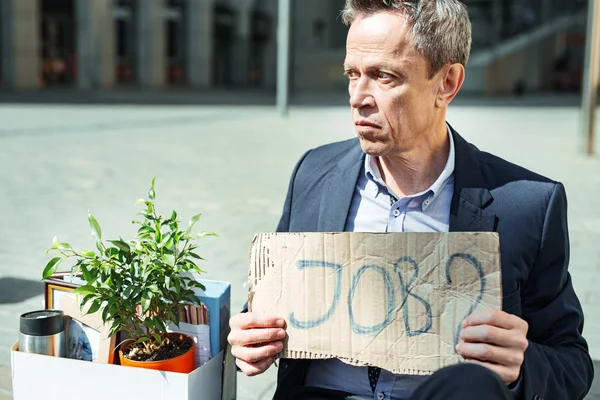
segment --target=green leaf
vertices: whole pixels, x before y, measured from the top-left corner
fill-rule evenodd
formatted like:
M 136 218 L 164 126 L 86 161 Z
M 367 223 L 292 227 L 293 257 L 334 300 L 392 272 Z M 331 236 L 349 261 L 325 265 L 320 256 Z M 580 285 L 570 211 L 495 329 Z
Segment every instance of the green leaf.
M 54 257 L 56 258 L 51 259 L 48 263 L 44 269 L 42 276 L 43 276 L 43 279 L 47 279 L 54 274 L 57 270 L 59 265 L 63 258 L 59 257 Z
M 175 210 L 174 209 L 170 218 L 170 220 L 175 221 L 177 220 L 177 214 Z
M 156 342 L 160 344 L 162 341 L 162 337 L 161 339 L 160 335 L 155 333 L 153 336 L 156 341 Z
M 144 225 L 138 230 L 138 235 L 144 232 L 153 233 L 154 233 L 154 228 L 150 226 Z
M 82 263 L 80 265 L 80 269 L 82 273 L 83 280 L 84 280 L 89 283 L 93 278 L 86 264 Z
M 59 243 L 58 248 L 61 250 L 72 250 L 72 246 L 68 243 L 64 242 L 63 243 Z
M 112 323 L 108 336 L 108 337 L 112 337 L 113 336 L 118 332 L 122 330 L 122 325 L 120 321 L 116 320 Z
M 168 315 L 170 320 L 178 327 L 179 327 L 180 321 L 178 313 L 177 313 L 170 311 L 169 311 Z
M 149 337 L 140 337 L 137 341 L 137 343 L 144 343 L 151 340 Z
M 100 308 L 101 304 L 101 301 L 97 300 L 95 301 L 94 301 L 87 312 L 87 314 L 93 314 L 97 312 Z
M 204 260 L 204 259 L 195 253 L 191 252 L 187 253 L 192 257 L 200 260 Z
M 147 292 L 142 295 L 142 302 L 141 300 L 142 308 L 142 314 L 145 314 L 148 310 L 150 306 L 151 300 L 151 292 Z
M 102 237 L 101 227 L 100 226 L 96 219 L 95 219 L 91 213 L 88 214 L 88 219 L 91 227 L 94 233 L 98 239 L 101 239 Z
M 191 284 L 192 286 L 202 290 L 202 291 L 206 291 L 206 287 L 201 283 L 196 281 L 192 281 Z
M 148 196 L 150 200 L 154 200 L 155 198 L 155 189 L 154 189 L 156 177 L 152 180 L 152 186 L 148 193 Z
M 215 233 L 211 232 L 200 232 L 195 236 L 196 238 L 209 237 L 217 237 L 219 236 Z
M 189 226 L 190 228 L 194 226 L 198 221 L 200 218 L 202 214 L 197 214 L 192 217 L 189 222 Z
M 118 248 L 122 251 L 128 254 L 132 253 L 131 252 L 130 246 L 125 242 L 122 240 L 111 240 L 109 242 Z
M 160 292 L 158 286 L 155 284 L 152 285 L 147 287 L 147 290 L 149 290 L 154 293 L 160 295 Z
M 85 285 L 75 289 L 75 292 L 79 294 L 85 295 L 92 294 L 96 294 L 96 288 L 90 285 Z
M 102 312 L 101 317 L 103 322 L 107 322 L 110 318 L 110 309 L 114 302 L 113 300 L 109 300 L 107 304 L 105 306 Z
M 157 328 L 163 332 L 166 332 L 167 330 L 167 328 L 163 319 L 157 318 L 155 321 Z
M 164 254 L 162 257 L 162 261 L 169 266 L 174 267 L 175 263 L 175 257 L 172 255 L 168 254 Z
M 156 326 L 154 320 L 151 318 L 146 318 L 144 321 L 144 325 L 150 330 L 156 329 L 155 328 Z
M 94 294 L 90 294 L 85 296 L 84 297 L 81 302 L 81 305 L 85 305 L 91 300 L 95 297 Z

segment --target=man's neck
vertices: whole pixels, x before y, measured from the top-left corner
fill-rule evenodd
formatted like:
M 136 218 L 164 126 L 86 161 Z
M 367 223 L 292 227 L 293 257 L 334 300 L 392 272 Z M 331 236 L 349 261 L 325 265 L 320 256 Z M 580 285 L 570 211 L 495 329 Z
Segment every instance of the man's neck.
M 442 127 L 437 129 L 435 134 L 424 134 L 420 139 L 410 150 L 397 154 L 378 157 L 378 163 L 382 177 L 387 185 L 398 199 L 425 191 L 436 181 L 441 174 L 448 160 L 450 145 L 447 125 L 444 123 Z

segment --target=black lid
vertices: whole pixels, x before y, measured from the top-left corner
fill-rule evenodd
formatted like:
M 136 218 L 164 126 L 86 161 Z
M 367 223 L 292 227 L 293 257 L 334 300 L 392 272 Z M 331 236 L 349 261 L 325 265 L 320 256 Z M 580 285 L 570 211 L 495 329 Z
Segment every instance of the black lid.
M 50 336 L 64 331 L 65 324 L 63 311 L 59 310 L 43 310 L 39 311 L 29 312 L 21 315 L 20 320 L 20 333 L 31 336 Z

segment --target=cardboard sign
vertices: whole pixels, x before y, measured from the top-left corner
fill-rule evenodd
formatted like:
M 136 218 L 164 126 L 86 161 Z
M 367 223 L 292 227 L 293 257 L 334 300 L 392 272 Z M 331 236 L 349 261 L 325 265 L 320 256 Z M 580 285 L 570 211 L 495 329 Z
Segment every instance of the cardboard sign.
M 350 364 L 377 366 L 395 373 L 425 375 L 461 360 L 455 350 L 463 319 L 476 310 L 487 308 L 500 309 L 502 296 L 499 248 L 499 239 L 497 233 L 269 233 L 255 235 L 251 249 L 250 279 L 251 287 L 249 302 L 250 310 L 259 313 L 274 313 L 286 319 L 288 337 L 280 357 L 308 359 L 338 358 Z

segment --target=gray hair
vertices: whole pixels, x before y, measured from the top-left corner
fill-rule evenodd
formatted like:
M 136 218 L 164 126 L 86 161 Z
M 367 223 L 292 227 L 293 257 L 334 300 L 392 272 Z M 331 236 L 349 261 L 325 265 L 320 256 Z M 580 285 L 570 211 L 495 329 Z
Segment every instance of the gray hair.
M 361 15 L 370 15 L 384 11 L 400 12 L 406 17 L 411 36 L 414 49 L 418 52 L 429 62 L 431 78 L 447 63 L 459 63 L 466 67 L 469 58 L 472 40 L 471 33 L 471 24 L 466 6 L 460 0 L 346 0 L 345 8 L 342 12 L 342 18 L 344 23 L 349 26 Z

